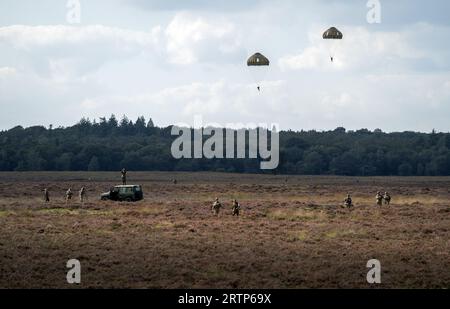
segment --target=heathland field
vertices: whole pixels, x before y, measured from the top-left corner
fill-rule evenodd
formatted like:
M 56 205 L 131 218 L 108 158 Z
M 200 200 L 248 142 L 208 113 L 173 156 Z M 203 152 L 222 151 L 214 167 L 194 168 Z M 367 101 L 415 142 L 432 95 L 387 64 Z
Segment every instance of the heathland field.
M 99 195 L 120 182 L 120 173 L 0 173 L 0 288 L 41 287 L 70 288 L 74 287 L 151 288 L 370 288 L 366 280 L 368 259 L 378 259 L 381 263 L 381 288 L 450 288 L 450 178 L 367 178 L 243 175 L 198 173 L 128 173 L 129 183 L 143 185 L 145 199 L 139 203 L 100 202 Z M 69 285 L 66 280 L 66 264 L 69 259 L 78 259 L 81 263 L 82 283 L 78 286 Z M 83 185 L 88 189 L 88 201 L 81 205 L 77 197 L 70 203 L 64 202 L 64 192 L 70 187 L 76 193 Z M 379 208 L 375 204 L 376 191 L 389 191 L 393 198 L 391 206 Z M 225 206 L 219 217 L 212 216 L 211 205 L 217 196 Z M 231 217 L 231 201 L 234 197 L 241 203 L 242 211 L 240 218 Z M 347 193 L 352 194 L 355 206 L 352 211 L 340 207 Z M 43 188 L 49 188 L 51 200 L 47 205 L 43 201 Z

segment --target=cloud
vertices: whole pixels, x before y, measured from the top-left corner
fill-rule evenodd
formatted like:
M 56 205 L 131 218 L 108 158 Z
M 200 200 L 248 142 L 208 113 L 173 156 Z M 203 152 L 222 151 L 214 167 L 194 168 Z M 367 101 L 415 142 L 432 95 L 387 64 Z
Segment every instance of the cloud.
M 252 84 L 233 83 L 225 80 L 213 82 L 197 82 L 177 87 L 169 87 L 159 91 L 127 96 L 105 96 L 95 97 L 84 102 L 84 111 L 90 118 L 106 109 L 120 115 L 126 106 L 127 114 L 136 119 L 139 114 L 150 115 L 162 126 L 180 122 L 192 124 L 195 115 L 201 115 L 205 121 L 225 125 L 229 123 L 278 123 L 282 129 L 295 128 L 325 130 L 343 126 L 349 129 L 367 128 L 371 129 L 380 128 L 387 131 L 419 130 L 428 132 L 432 129 L 447 130 L 448 122 L 446 118 L 450 111 L 450 92 L 448 86 L 449 78 L 446 74 L 418 76 L 402 74 L 398 75 L 369 75 L 362 77 L 356 76 L 337 83 L 332 76 L 321 80 L 327 87 L 318 87 L 316 79 L 296 81 L 264 81 L 262 91 L 258 92 Z
M 79 103 L 86 97 L 94 96 L 98 93 L 106 92 L 105 87 L 94 78 L 90 77 L 83 79 L 68 80 L 63 82 L 56 82 L 55 80 L 45 79 L 35 74 L 20 70 L 11 68 L 2 68 L 0 71 L 0 107 L 3 111 L 0 115 L 0 129 L 8 129 L 14 126 L 19 125 L 27 126 L 34 125 L 47 125 L 51 123 L 59 125 L 73 124 L 79 120 L 83 112 L 80 108 Z
M 431 49 L 427 46 L 423 46 L 423 40 L 433 41 L 433 45 L 442 40 L 442 35 L 450 29 L 445 27 L 431 27 L 427 24 L 420 23 L 396 32 L 388 31 L 370 31 L 364 27 L 341 27 L 344 34 L 344 40 L 323 40 L 320 35 L 322 28 L 315 27 L 308 33 L 309 45 L 303 51 L 297 54 L 283 56 L 279 61 L 279 66 L 283 71 L 296 70 L 311 70 L 315 69 L 325 71 L 348 70 L 354 71 L 373 72 L 379 71 L 386 72 L 420 70 L 430 70 L 450 68 L 450 61 L 446 60 L 443 51 L 449 48 L 443 45 L 441 50 Z M 330 64 L 330 50 L 334 57 L 334 63 Z
M 200 60 L 218 63 L 222 63 L 228 56 L 232 56 L 239 52 L 240 41 L 238 32 L 233 24 L 225 20 L 210 20 L 185 13 L 180 13 L 175 16 L 166 29 L 165 32 L 167 43 L 167 50 L 171 63 L 182 64 L 192 64 Z
M 15 75 L 17 72 L 18 71 L 14 68 L 8 67 L 0 67 L 0 78 L 2 77 L 6 77 Z
M 224 19 L 209 19 L 184 13 L 180 13 L 175 15 L 166 27 L 157 26 L 148 31 L 127 30 L 123 29 L 98 25 L 76 26 L 55 25 L 51 26 L 29 26 L 21 25 L 0 27 L 0 47 L 5 55 L 5 61 L 16 62 L 21 65 L 26 64 L 37 74 L 57 80 L 66 80 L 71 77 L 75 78 L 94 72 L 109 62 L 121 60 L 127 61 L 132 58 L 144 55 L 149 61 L 154 60 L 155 64 L 168 63 L 178 65 L 186 65 L 200 62 L 217 64 L 230 62 L 243 52 L 240 48 L 240 35 L 233 24 Z
M 158 48 L 160 29 L 157 27 L 148 32 L 133 31 L 99 25 L 78 27 L 61 25 L 49 26 L 31 26 L 18 25 L 0 28 L 0 46 L 3 50 L 5 60 L 22 66 L 26 65 L 28 69 L 44 77 L 59 80 L 66 80 L 70 77 L 77 78 L 96 71 L 107 62 L 123 58 L 135 56 L 145 52 L 154 51 Z
M 151 32 L 134 31 L 100 25 L 80 26 L 80 27 L 60 25 L 36 26 L 15 25 L 0 28 L 0 42 L 6 42 L 11 44 L 15 48 L 32 52 L 37 48 L 57 47 L 59 45 L 63 44 L 74 47 L 85 44 L 98 46 L 106 43 L 109 47 L 113 46 L 116 49 L 122 49 L 126 50 L 131 46 L 138 46 L 142 47 L 155 45 L 158 41 L 158 28 L 154 28 Z
M 282 71 L 312 69 L 320 68 L 324 68 L 326 63 L 328 63 L 330 59 L 326 48 L 323 43 L 318 45 L 320 46 L 315 46 L 306 48 L 302 53 L 295 55 L 291 55 L 283 56 L 279 61 L 279 65 Z M 342 66 L 341 62 L 337 62 L 339 66 Z
M 244 1 L 240 0 L 215 1 L 205 0 L 185 0 L 181 1 L 177 0 L 129 0 L 128 2 L 140 8 L 151 10 L 157 10 L 178 11 L 182 10 L 219 11 L 219 12 L 244 10 L 254 8 L 261 4 L 264 1 L 260 0 L 248 0 Z
M 228 82 L 223 80 L 212 82 L 196 82 L 177 87 L 168 87 L 157 92 L 145 93 L 132 96 L 103 96 L 87 99 L 82 102 L 82 106 L 89 115 L 94 115 L 103 110 L 107 107 L 110 112 L 120 113 L 125 105 L 129 111 L 136 111 L 130 117 L 136 117 L 142 113 L 149 114 L 161 124 L 168 125 L 178 122 L 192 123 L 194 115 L 202 115 L 206 121 L 224 124 L 231 123 L 261 123 L 269 123 L 273 118 L 273 113 L 280 113 L 282 108 L 276 101 L 284 96 L 285 86 L 282 81 L 264 82 L 263 94 L 257 91 L 254 85 Z

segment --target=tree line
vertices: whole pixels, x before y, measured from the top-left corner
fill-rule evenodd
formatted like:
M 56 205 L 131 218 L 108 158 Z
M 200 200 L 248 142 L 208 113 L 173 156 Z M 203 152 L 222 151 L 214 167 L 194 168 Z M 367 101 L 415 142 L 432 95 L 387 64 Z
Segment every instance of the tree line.
M 75 126 L 58 128 L 39 126 L 25 128 L 18 126 L 9 130 L 0 132 L 0 171 L 118 171 L 123 167 L 136 171 L 206 171 L 248 173 L 269 173 L 317 175 L 380 176 L 450 176 L 450 133 L 427 133 L 409 132 L 385 133 L 380 130 L 370 131 L 366 129 L 351 131 L 341 128 L 330 131 L 280 131 L 280 164 L 275 171 L 260 171 L 260 159 L 174 159 L 171 154 L 171 145 L 177 136 L 172 136 L 171 131 L 172 127 L 156 127 L 151 119 L 147 121 L 143 116 L 133 121 L 124 116 L 119 120 L 114 116 L 92 121 L 83 117 Z

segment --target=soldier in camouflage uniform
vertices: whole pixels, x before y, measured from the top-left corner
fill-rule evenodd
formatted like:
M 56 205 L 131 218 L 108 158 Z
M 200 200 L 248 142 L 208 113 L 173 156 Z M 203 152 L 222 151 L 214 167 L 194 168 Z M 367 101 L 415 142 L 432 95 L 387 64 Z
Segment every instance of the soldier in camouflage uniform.
M 232 210 L 233 216 L 239 216 L 240 214 L 240 206 L 237 200 L 235 198 L 233 201 L 233 205 Z
M 387 192 L 386 191 L 383 197 L 385 205 L 388 205 L 389 206 L 391 201 L 391 197 L 389 193 Z
M 83 186 L 79 192 L 79 194 L 80 202 L 83 203 L 86 197 L 86 191 L 84 187 Z
M 216 198 L 214 203 L 213 204 L 212 209 L 215 215 L 218 216 L 220 211 L 220 208 L 222 208 L 222 206 L 220 202 L 219 203 L 219 198 Z
M 123 186 L 124 185 L 126 185 L 126 174 L 127 172 L 125 168 L 124 167 L 121 171 L 121 177 Z
M 44 200 L 46 203 L 50 202 L 49 192 L 47 188 L 45 188 L 44 191 Z
M 376 201 L 378 206 L 382 206 L 383 198 L 383 197 L 381 193 L 382 192 L 377 192 L 376 199 Z
M 353 207 L 352 199 L 350 195 L 349 193 L 344 201 L 344 207 L 349 208 Z
M 70 188 L 66 191 L 66 202 L 70 201 L 72 198 L 73 194 Z

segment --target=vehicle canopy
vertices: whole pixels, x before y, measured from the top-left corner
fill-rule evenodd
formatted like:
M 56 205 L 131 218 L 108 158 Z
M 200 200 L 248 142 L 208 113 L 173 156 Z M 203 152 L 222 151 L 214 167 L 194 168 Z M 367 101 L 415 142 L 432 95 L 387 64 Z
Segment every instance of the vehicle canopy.
M 116 185 L 118 186 L 114 186 L 114 188 L 119 188 L 117 189 L 124 188 L 139 188 L 140 190 L 141 186 L 139 185 Z

